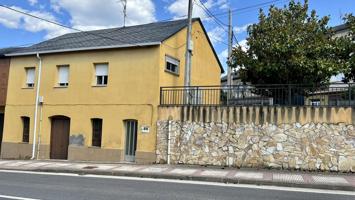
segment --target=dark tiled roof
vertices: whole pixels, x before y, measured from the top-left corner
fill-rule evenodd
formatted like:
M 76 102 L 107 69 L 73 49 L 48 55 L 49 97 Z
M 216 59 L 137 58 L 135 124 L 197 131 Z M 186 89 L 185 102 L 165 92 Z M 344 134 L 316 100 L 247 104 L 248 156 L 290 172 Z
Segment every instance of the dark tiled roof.
M 59 52 L 62 50 L 75 50 L 95 48 L 102 48 L 132 46 L 146 46 L 150 44 L 152 45 L 163 41 L 179 31 L 185 27 L 187 23 L 186 19 L 180 20 L 163 22 L 153 23 L 141 25 L 125 27 L 106 29 L 91 31 L 70 33 L 45 41 L 23 49 L 15 52 L 17 54 L 52 51 Z
M 339 32 L 345 30 L 347 30 L 349 28 L 347 24 L 343 24 L 339 25 L 331 28 L 336 32 Z
M 7 54 L 12 53 L 18 51 L 22 49 L 22 47 L 11 47 L 7 48 L 0 48 L 0 57 L 4 57 L 6 53 Z
M 106 29 L 91 31 L 70 33 L 27 47 L 18 50 L 14 52 L 6 53 L 9 55 L 27 55 L 39 53 L 45 53 L 66 52 L 82 50 L 87 50 L 115 48 L 134 46 L 144 46 L 157 45 L 186 27 L 187 23 L 187 19 L 186 19 L 172 21 L 158 22 L 147 24 L 125 27 Z M 200 19 L 195 17 L 193 21 L 198 21 L 201 25 L 208 39 L 208 41 L 217 60 L 222 73 L 224 72 L 223 68 L 220 62 L 211 42 L 208 37 L 207 33 Z

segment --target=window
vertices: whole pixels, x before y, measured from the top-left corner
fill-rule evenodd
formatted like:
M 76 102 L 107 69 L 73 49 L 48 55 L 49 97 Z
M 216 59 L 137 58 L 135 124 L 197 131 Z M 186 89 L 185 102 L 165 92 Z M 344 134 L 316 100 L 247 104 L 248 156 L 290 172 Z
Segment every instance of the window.
M 35 87 L 34 86 L 35 78 L 35 68 L 33 67 L 29 68 L 25 68 L 26 72 L 26 87 L 31 88 Z
M 108 64 L 95 64 L 95 73 L 96 81 L 96 85 L 101 86 L 106 86 L 108 82 Z
M 67 87 L 69 82 L 69 67 L 68 65 L 64 65 L 62 66 L 58 66 L 58 86 L 63 87 Z
M 169 56 L 166 56 L 166 66 L 165 70 L 169 72 L 171 72 L 175 74 L 179 74 L 179 67 L 180 61 L 176 59 Z
M 29 138 L 30 124 L 30 118 L 28 117 L 21 117 L 23 126 L 23 137 L 22 142 L 27 143 L 29 142 Z
M 321 104 L 321 103 L 320 99 L 312 99 L 310 100 L 311 102 L 311 106 L 320 106 Z
M 92 119 L 92 126 L 93 130 L 92 133 L 93 131 L 92 140 L 92 146 L 101 147 L 102 131 L 102 121 L 104 120 L 100 119 L 94 118 L 96 119 Z

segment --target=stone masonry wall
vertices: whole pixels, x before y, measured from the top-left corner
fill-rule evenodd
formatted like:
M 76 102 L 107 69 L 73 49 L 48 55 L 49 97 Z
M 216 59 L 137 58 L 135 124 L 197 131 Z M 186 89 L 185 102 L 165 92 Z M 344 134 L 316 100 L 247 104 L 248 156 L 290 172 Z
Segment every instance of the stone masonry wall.
M 305 123 L 294 122 L 282 123 L 283 120 L 271 123 L 267 121 L 262 123 L 248 122 L 241 120 L 224 121 L 222 116 L 217 120 L 206 121 L 197 119 L 195 120 L 187 120 L 175 109 L 173 113 L 168 119 L 160 119 L 157 123 L 158 127 L 157 144 L 157 163 L 166 163 L 167 159 L 168 133 L 168 120 L 171 120 L 171 164 L 188 164 L 209 165 L 242 167 L 265 168 L 273 168 L 332 171 L 355 172 L 355 130 L 351 119 L 346 122 L 337 121 L 337 112 L 333 113 L 332 120 L 314 123 L 309 121 Z M 352 110 L 348 114 L 348 118 L 352 116 Z M 211 113 L 215 112 L 209 108 Z

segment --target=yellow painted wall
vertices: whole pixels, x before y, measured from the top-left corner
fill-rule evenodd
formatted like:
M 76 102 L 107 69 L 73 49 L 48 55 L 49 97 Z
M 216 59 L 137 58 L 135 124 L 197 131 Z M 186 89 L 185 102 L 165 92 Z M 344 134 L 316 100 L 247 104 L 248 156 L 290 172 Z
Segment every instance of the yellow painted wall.
M 192 61 L 191 84 L 192 86 L 199 85 L 220 85 L 220 80 L 221 70 L 217 61 L 213 53 L 212 47 L 209 44 L 206 36 L 199 22 L 195 21 L 192 27 L 193 51 Z M 163 42 L 161 46 L 160 66 L 160 85 L 165 86 L 184 86 L 185 61 L 186 39 L 186 28 L 185 28 L 172 37 Z M 177 59 L 180 61 L 180 65 L 179 76 L 171 73 L 165 72 L 165 55 L 168 55 Z
M 39 126 L 40 132 L 41 144 L 50 146 L 50 135 L 51 127 L 50 116 L 61 115 L 71 118 L 70 135 L 83 135 L 85 139 L 84 146 L 91 147 L 92 131 L 91 118 L 103 118 L 102 148 L 111 149 L 124 149 L 124 128 L 123 119 L 137 119 L 139 128 L 138 135 L 137 151 L 154 153 L 156 145 L 156 121 L 158 117 L 159 94 L 160 86 L 183 86 L 186 29 L 184 29 L 165 41 L 160 46 L 93 51 L 53 54 L 42 55 L 42 78 L 40 95 L 44 97 L 44 102 L 42 112 L 42 120 Z M 11 62 L 8 89 L 3 142 L 22 143 L 22 127 L 21 116 L 31 117 L 30 144 L 33 140 L 33 132 L 35 89 L 24 88 L 26 76 L 25 67 L 36 67 L 37 75 L 38 61 L 35 56 L 25 56 L 21 57 L 13 57 Z M 195 21 L 193 28 L 194 51 L 192 67 L 192 85 L 218 85 L 220 81 L 220 68 L 200 24 Z M 109 68 L 108 87 L 94 87 L 94 63 L 108 63 Z M 65 88 L 57 88 L 58 65 L 69 65 L 69 86 Z M 180 76 L 165 72 L 165 55 L 170 55 L 180 60 Z M 140 128 L 143 124 L 150 126 L 150 134 L 142 134 Z

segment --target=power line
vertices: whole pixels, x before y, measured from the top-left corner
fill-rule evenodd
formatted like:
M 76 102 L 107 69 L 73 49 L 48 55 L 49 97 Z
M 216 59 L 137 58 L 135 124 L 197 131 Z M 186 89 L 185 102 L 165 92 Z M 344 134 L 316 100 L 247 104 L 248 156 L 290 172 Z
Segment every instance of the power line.
M 250 6 L 239 8 L 232 9 L 232 13 L 237 14 L 236 12 L 252 9 L 259 8 L 263 6 L 269 6 L 269 5 L 277 2 L 281 3 L 286 2 L 284 3 L 291 1 L 289 0 L 274 0 L 272 1 L 265 2 L 263 3 L 255 4 Z M 215 16 L 221 16 L 226 15 L 229 13 L 227 12 L 220 12 L 222 13 L 217 13 L 213 15 Z
M 61 24 L 57 22 L 53 21 L 40 17 L 37 16 L 32 14 L 15 9 L 8 6 L 7 6 L 0 4 L 0 7 L 2 7 L 13 11 L 18 13 L 32 17 L 49 23 L 54 24 L 58 26 L 79 32 L 80 32 L 98 37 L 111 40 L 113 41 L 117 41 L 122 42 L 128 44 L 139 46 L 141 46 L 135 43 L 128 43 L 125 41 L 124 41 L 109 37 L 98 34 L 93 33 L 91 32 L 85 31 L 75 28 L 65 25 Z M 126 34 L 127 37 L 132 37 L 130 38 L 137 39 L 129 35 L 128 35 Z

